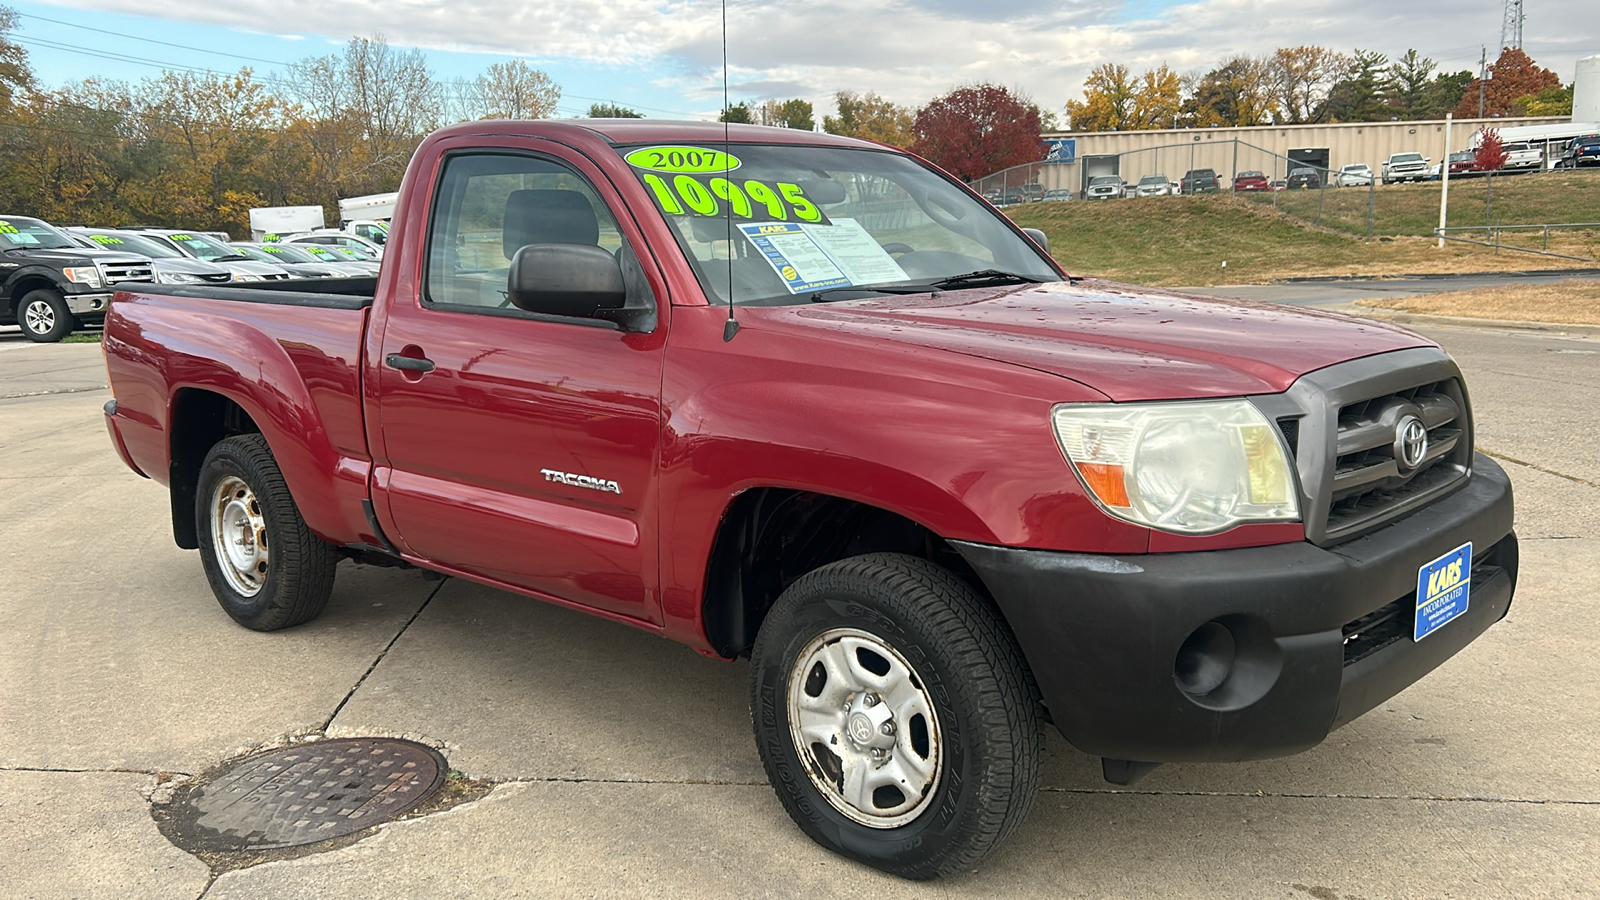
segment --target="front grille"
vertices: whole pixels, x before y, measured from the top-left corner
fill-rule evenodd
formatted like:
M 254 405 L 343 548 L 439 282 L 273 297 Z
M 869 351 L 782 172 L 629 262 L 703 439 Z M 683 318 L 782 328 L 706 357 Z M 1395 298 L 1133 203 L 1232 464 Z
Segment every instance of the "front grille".
M 98 265 L 106 283 L 111 284 L 122 282 L 155 282 L 153 267 L 149 261 L 141 260 L 119 260 L 115 261 L 99 261 Z
M 206 282 L 211 283 L 225 283 L 232 280 L 232 274 L 229 272 L 208 273 L 200 274 L 199 277 Z
M 1359 529 L 1377 519 L 1386 519 L 1417 506 L 1451 489 L 1466 477 L 1471 451 L 1465 439 L 1466 402 L 1457 379 L 1448 378 L 1342 405 L 1338 413 L 1332 490 L 1325 529 L 1330 538 Z M 1411 469 L 1396 453 L 1397 427 L 1410 415 L 1421 419 L 1427 430 L 1427 449 L 1420 463 Z
M 1469 478 L 1472 454 L 1470 409 L 1457 366 L 1438 348 L 1411 348 L 1359 358 L 1304 374 L 1284 393 L 1250 397 L 1264 417 L 1276 425 L 1298 475 L 1307 541 L 1325 547 L 1351 540 L 1418 509 L 1459 488 Z M 1401 424 L 1408 424 L 1412 415 L 1427 429 L 1428 450 L 1413 467 L 1395 456 Z
M 290 276 L 286 273 L 281 274 L 267 274 L 263 276 L 265 280 L 287 280 Z

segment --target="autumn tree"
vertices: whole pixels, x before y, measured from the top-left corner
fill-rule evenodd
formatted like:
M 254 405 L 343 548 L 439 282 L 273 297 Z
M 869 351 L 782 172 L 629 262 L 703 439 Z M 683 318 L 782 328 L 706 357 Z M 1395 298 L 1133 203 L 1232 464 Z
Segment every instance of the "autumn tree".
M 1547 89 L 1561 86 L 1560 77 L 1551 70 L 1540 67 L 1519 48 L 1505 48 L 1494 64 L 1489 67 L 1489 80 L 1485 82 L 1475 79 L 1470 82 L 1454 111 L 1456 118 L 1476 118 L 1479 114 L 1480 89 L 1482 93 L 1482 112 L 1484 116 L 1509 115 L 1513 112 L 1513 103 L 1519 98 L 1538 94 Z
M 1241 55 L 1230 58 L 1194 81 L 1183 111 L 1185 122 L 1195 127 L 1224 126 L 1250 126 L 1267 124 L 1277 110 L 1272 96 L 1269 70 L 1265 61 L 1248 56 Z
M 15 95 L 32 87 L 32 74 L 28 65 L 26 49 L 8 39 L 11 32 L 15 29 L 17 13 L 9 7 L 0 6 L 0 115 L 13 108 Z
M 755 111 L 759 124 L 776 127 L 782 127 L 807 131 L 814 131 L 813 106 L 810 102 L 798 99 L 779 100 L 775 99 L 767 99 Z
M 911 149 L 957 177 L 969 181 L 1009 167 L 1043 159 L 1046 150 L 1040 139 L 1040 114 L 1036 106 L 1019 98 L 1006 88 L 991 84 L 977 84 L 959 88 L 931 101 L 917 112 L 912 128 L 915 139 Z
M 538 119 L 548 117 L 555 112 L 562 92 L 545 72 L 532 67 L 524 60 L 514 59 L 490 65 L 485 72 L 463 86 L 458 99 L 467 114 L 462 118 L 481 119 Z
M 1266 62 L 1267 79 L 1276 110 L 1275 121 L 1280 124 L 1299 124 L 1325 121 L 1325 107 L 1329 92 L 1334 85 L 1351 74 L 1354 62 L 1350 56 L 1319 46 L 1304 45 L 1296 47 L 1277 49 Z
M 1474 169 L 1479 172 L 1491 173 L 1500 169 L 1504 164 L 1508 156 L 1498 130 L 1490 127 L 1480 128 L 1478 146 L 1474 154 Z
M 827 133 L 876 141 L 898 147 L 908 147 L 913 141 L 912 133 L 913 113 L 907 108 L 893 103 L 874 93 L 857 94 L 849 91 L 838 91 L 834 97 L 838 116 L 824 116 L 823 127 Z
M 1512 106 L 1513 116 L 1571 116 L 1573 112 L 1574 85 L 1562 86 L 1557 85 L 1543 90 L 1535 94 L 1525 95 L 1514 100 Z
M 589 109 L 588 118 L 645 118 L 642 114 L 632 109 L 611 103 L 592 103 Z
M 1070 100 L 1065 104 L 1071 130 L 1082 132 L 1125 130 L 1132 128 L 1138 91 L 1138 86 L 1125 65 L 1107 62 L 1094 67 L 1084 82 L 1084 101 Z

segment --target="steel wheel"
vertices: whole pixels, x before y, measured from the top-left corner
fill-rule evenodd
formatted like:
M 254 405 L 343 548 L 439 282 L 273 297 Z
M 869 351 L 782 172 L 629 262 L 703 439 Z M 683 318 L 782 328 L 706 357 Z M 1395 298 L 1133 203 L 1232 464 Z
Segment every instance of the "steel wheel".
M 269 552 L 266 522 L 258 499 L 245 480 L 230 476 L 220 479 L 213 494 L 210 521 L 212 546 L 219 564 L 220 572 L 231 588 L 244 597 L 253 597 L 262 590 L 269 570 Z
M 815 637 L 798 656 L 790 675 L 788 695 L 790 731 L 794 746 L 813 785 L 840 813 L 867 827 L 893 829 L 917 818 L 934 796 L 940 777 L 940 730 L 933 703 L 918 675 L 899 652 L 872 634 L 852 628 L 837 628 Z

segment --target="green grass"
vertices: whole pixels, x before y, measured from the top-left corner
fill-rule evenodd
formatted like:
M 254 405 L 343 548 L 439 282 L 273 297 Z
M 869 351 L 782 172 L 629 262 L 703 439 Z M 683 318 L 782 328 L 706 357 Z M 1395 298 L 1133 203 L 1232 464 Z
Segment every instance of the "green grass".
M 1278 192 L 1275 207 L 1272 194 L 1191 196 L 1068 203 L 1034 203 L 1009 207 L 1005 212 L 1021 226 L 1041 228 L 1050 238 L 1053 256 L 1070 272 L 1154 285 L 1200 285 L 1263 282 L 1293 276 L 1379 275 L 1575 267 L 1586 263 L 1455 243 L 1440 251 L 1428 237 L 1438 218 L 1439 184 L 1379 186 L 1374 196 L 1374 238 L 1365 238 L 1368 192 L 1360 187 L 1322 191 L 1322 226 L 1313 225 L 1319 196 L 1317 191 Z M 1600 173 L 1496 176 L 1493 185 L 1495 219 L 1504 222 L 1600 221 Z M 1482 225 L 1485 179 L 1451 181 L 1451 225 Z M 1600 231 L 1552 233 L 1550 249 L 1587 258 L 1591 267 L 1600 253 Z M 1538 248 L 1538 232 L 1505 241 Z
M 1568 222 L 1600 222 L 1600 171 L 1577 171 L 1453 178 L 1450 184 L 1448 226 L 1477 226 L 1497 222 L 1505 225 Z M 1255 204 L 1274 207 L 1280 212 L 1336 230 L 1363 236 L 1367 235 L 1369 196 L 1367 188 L 1341 188 L 1318 191 L 1305 190 L 1240 194 L 1239 199 Z M 1370 193 L 1373 235 L 1429 235 L 1438 224 L 1442 182 L 1379 185 Z
M 102 339 L 102 332 L 81 332 L 68 335 L 68 336 L 62 339 L 61 343 L 101 343 Z

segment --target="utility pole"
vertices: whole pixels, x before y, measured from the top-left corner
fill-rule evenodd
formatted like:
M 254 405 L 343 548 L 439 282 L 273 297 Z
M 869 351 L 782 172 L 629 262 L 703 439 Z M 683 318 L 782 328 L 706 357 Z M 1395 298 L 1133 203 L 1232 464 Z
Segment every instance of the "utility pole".
M 1479 81 L 1480 85 L 1478 111 L 1478 118 L 1481 119 L 1485 117 L 1485 91 L 1487 75 L 1486 62 L 1486 47 L 1481 47 L 1480 68 L 1480 76 Z

